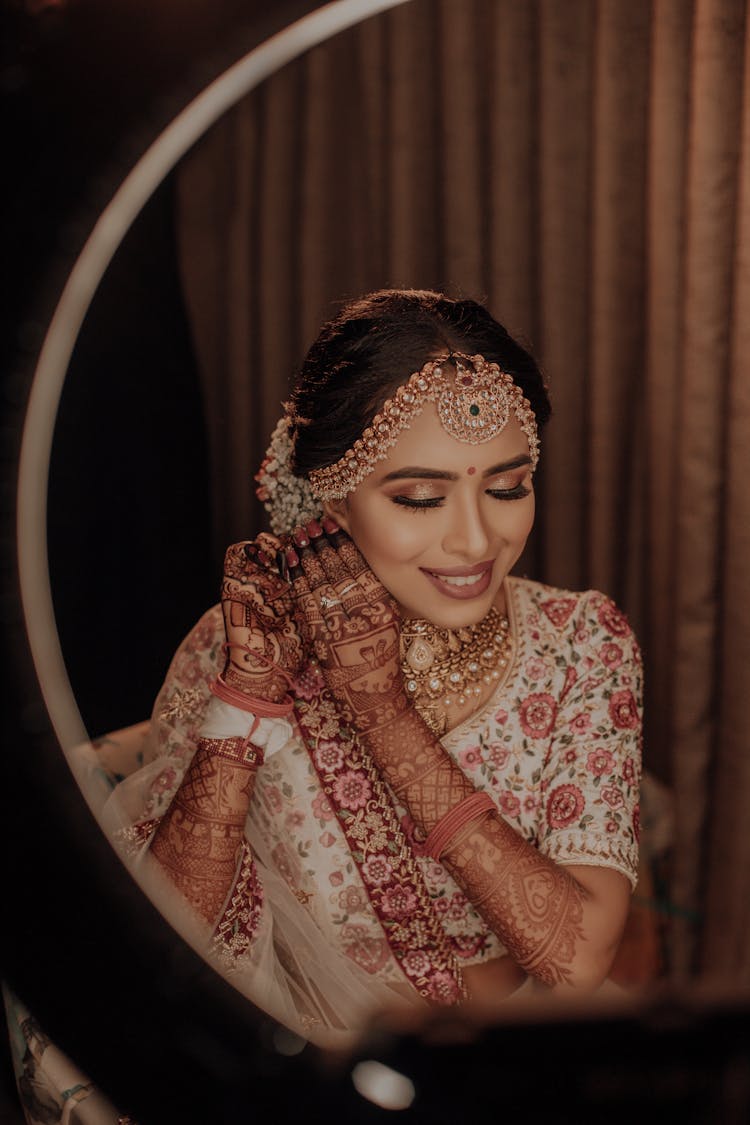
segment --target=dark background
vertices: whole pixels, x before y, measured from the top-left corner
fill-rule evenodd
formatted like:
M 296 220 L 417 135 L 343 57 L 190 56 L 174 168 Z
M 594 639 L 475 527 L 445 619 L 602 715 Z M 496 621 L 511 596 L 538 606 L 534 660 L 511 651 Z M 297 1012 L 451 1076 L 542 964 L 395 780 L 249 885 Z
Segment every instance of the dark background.
M 3 110 L 4 170 L 0 179 L 2 275 L 0 357 L 2 366 L 4 490 L 2 620 L 6 635 L 1 792 L 4 921 L 0 927 L 3 972 L 53 1037 L 124 1106 L 132 1106 L 142 1124 L 194 1121 L 212 1125 L 262 1117 L 263 1121 L 378 1120 L 385 1115 L 354 1097 L 346 1068 L 324 1079 L 308 1055 L 285 1061 L 272 1051 L 270 1021 L 258 1016 L 191 953 L 128 880 L 88 814 L 51 731 L 32 670 L 19 609 L 13 547 L 13 501 L 20 428 L 35 360 L 62 285 L 99 213 L 142 152 L 191 96 L 251 47 L 318 4 L 284 0 L 68 0 L 0 3 L 0 96 Z M 196 369 L 175 266 L 171 183 L 167 181 L 145 209 L 116 255 L 79 340 L 65 388 L 53 454 L 49 523 L 51 572 L 62 643 L 78 703 L 92 734 L 145 717 L 171 651 L 188 626 L 215 597 L 219 581 L 210 561 L 206 450 Z M 630 1121 L 645 1109 L 691 1121 L 745 1121 L 750 1053 L 747 1014 L 720 1003 L 705 1007 L 672 998 L 626 1020 L 495 1031 L 467 1049 L 381 1042 L 374 1048 L 416 1079 L 419 1096 L 409 1121 L 456 1121 L 470 1105 L 479 1119 L 501 1112 L 515 1120 Z M 84 543 L 91 577 L 77 603 L 66 596 L 70 577 Z M 101 642 L 96 652 L 80 650 L 76 626 L 82 615 L 96 615 Z M 155 630 L 143 638 L 128 627 L 145 605 L 154 607 Z M 108 513 L 119 508 L 133 515 L 113 534 Z M 155 558 L 151 545 L 166 523 L 171 533 Z M 13 1122 L 14 1098 L 7 1091 L 0 1118 Z M 116 605 L 103 595 L 115 573 L 120 594 Z M 127 419 L 126 434 L 107 422 Z

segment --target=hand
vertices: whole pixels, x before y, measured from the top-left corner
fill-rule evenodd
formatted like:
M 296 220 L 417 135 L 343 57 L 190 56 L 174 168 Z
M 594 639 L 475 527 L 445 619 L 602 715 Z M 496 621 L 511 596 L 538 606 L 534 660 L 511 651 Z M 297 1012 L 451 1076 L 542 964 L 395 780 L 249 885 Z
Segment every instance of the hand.
M 324 519 L 325 532 L 315 519 L 293 534 L 293 545 L 287 555 L 299 624 L 305 640 L 317 658 L 328 686 L 346 720 L 366 734 L 392 722 L 409 707 L 403 683 L 399 652 L 400 620 L 396 603 L 372 572 L 353 542 L 332 520 Z
M 282 544 L 272 536 L 264 534 L 254 541 L 244 541 L 230 546 L 226 553 L 221 596 L 227 643 L 227 659 L 223 675 L 225 682 L 249 697 L 275 703 L 283 699 L 303 664 L 304 650 L 301 636 L 294 619 L 292 594 L 289 583 L 281 578 L 274 556 Z

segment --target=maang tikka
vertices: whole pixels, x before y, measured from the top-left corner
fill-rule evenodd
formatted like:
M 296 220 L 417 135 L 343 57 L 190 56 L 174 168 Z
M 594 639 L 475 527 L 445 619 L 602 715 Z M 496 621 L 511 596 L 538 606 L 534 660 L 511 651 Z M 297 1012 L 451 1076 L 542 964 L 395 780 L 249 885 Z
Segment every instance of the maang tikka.
M 320 501 L 341 499 L 354 490 L 373 470 L 378 461 L 383 460 L 400 435 L 422 411 L 428 402 L 434 403 L 444 430 L 459 441 L 475 445 L 489 441 L 501 433 L 514 413 L 528 441 L 532 472 L 536 467 L 539 455 L 539 443 L 535 415 L 528 400 L 509 374 L 501 370 L 497 363 L 485 360 L 483 356 L 452 353 L 429 361 L 398 388 L 350 449 L 335 464 L 310 472 L 309 478 L 312 494 Z M 452 364 L 454 371 L 447 370 Z

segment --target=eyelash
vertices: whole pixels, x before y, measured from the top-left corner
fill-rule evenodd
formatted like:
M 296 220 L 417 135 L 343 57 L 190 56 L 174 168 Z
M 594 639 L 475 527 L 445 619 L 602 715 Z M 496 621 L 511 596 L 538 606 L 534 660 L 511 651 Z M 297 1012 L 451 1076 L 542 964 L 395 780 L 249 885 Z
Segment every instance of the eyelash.
M 441 506 L 443 498 L 439 497 L 419 501 L 400 496 L 392 497 L 392 503 L 408 508 L 413 511 L 424 511 L 437 508 Z M 530 494 L 530 489 L 524 485 L 520 484 L 512 489 L 506 490 L 487 490 L 486 494 L 497 500 L 519 500 Z

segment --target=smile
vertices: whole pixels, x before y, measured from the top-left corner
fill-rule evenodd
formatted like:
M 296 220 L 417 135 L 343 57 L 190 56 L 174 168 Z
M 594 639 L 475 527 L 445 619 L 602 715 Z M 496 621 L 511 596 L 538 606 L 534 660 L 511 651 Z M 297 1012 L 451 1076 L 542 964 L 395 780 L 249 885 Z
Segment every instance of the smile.
M 493 560 L 468 568 L 450 568 L 442 570 L 429 570 L 421 567 L 422 572 L 437 590 L 449 597 L 462 599 L 476 597 L 485 592 L 490 584 L 493 564 Z

